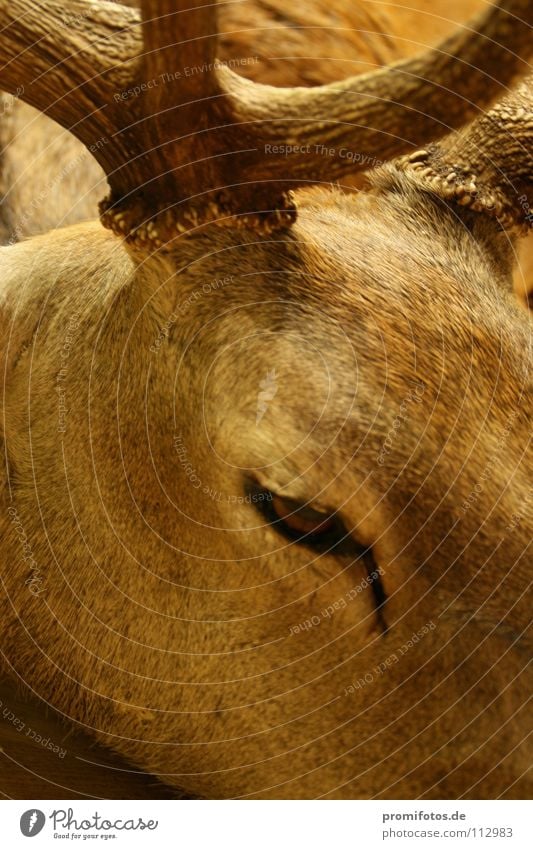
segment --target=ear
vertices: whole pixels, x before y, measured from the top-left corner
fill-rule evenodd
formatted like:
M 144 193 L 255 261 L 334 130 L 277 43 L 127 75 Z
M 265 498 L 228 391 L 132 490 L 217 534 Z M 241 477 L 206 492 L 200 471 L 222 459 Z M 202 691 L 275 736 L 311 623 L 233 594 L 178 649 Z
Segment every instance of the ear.
M 21 244 L 10 247 L 0 247 L 0 264 L 2 271 L 0 290 L 0 406 L 3 412 L 0 418 L 0 507 L 7 509 L 9 503 L 4 501 L 8 496 L 8 463 L 5 447 L 5 416 L 6 394 L 12 383 L 17 364 L 30 348 L 36 319 L 32 311 L 21 309 L 17 299 L 20 294 L 20 287 L 13 286 L 13 281 L 28 279 L 29 269 L 27 263 L 21 262 L 18 278 L 14 277 L 16 273 L 16 264 L 15 251 L 20 257 Z
M 517 247 L 517 263 L 514 275 L 514 289 L 517 296 L 527 309 L 533 311 L 533 229 L 526 239 L 522 239 Z
M 0 287 L 0 384 L 1 388 L 0 393 L 0 397 L 3 396 L 4 387 L 8 377 L 9 367 L 12 357 L 9 350 L 10 342 L 9 340 L 12 314 L 6 292 L 4 287 Z M 6 248 L 0 248 L 0 255 L 8 249 Z M 2 425 L 0 420 L 0 435 Z
M 10 369 L 8 346 L 10 319 L 10 314 L 5 293 L 0 286 L 0 403 L 3 410 L 4 406 L 4 395 Z M 7 508 L 8 504 L 5 500 L 6 496 L 7 478 L 6 460 L 4 438 L 4 417 L 0 415 L 0 507 L 4 512 Z

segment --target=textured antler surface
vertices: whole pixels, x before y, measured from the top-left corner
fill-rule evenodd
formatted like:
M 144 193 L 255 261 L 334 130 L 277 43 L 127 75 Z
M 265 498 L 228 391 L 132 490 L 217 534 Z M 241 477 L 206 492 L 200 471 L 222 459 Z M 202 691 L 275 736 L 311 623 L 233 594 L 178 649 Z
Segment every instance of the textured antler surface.
M 472 124 L 467 130 L 451 136 L 440 145 L 432 145 L 426 150 L 419 151 L 402 161 L 401 166 L 416 179 L 419 184 L 446 200 L 498 219 L 502 227 L 510 229 L 518 227 L 526 231 L 533 226 L 533 77 L 530 77 L 509 96 Z
M 97 4 L 74 0 L 69 5 L 69 26 L 61 26 L 64 4 L 53 0 L 40 7 L 25 0 L 1 3 L 0 44 L 6 59 L 0 82 L 10 92 L 26 80 L 24 98 L 71 130 L 88 147 L 107 173 L 112 193 L 102 209 L 103 224 L 139 243 L 162 244 L 190 228 L 211 220 L 272 230 L 293 221 L 294 209 L 289 190 L 303 183 L 335 180 L 358 169 L 352 157 L 335 156 L 335 151 L 348 144 L 351 151 L 368 153 L 359 162 L 388 160 L 439 137 L 474 117 L 526 68 L 524 60 L 532 51 L 533 4 L 527 0 L 503 0 L 483 14 L 474 30 L 465 27 L 438 48 L 416 58 L 347 81 L 314 88 L 273 88 L 248 81 L 216 63 L 216 4 L 201 6 L 201 0 L 143 2 L 141 21 L 135 10 L 107 2 Z

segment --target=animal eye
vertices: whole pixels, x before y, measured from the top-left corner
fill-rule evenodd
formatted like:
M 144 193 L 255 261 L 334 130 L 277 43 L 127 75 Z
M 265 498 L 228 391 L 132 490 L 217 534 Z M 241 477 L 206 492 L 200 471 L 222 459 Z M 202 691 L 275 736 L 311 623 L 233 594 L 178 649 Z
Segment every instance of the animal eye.
M 347 537 L 343 524 L 334 512 L 319 511 L 305 504 L 281 496 L 269 490 L 254 487 L 255 494 L 251 498 L 266 519 L 276 530 L 290 540 L 317 546 L 334 546 Z
M 298 536 L 308 536 L 315 537 L 327 534 L 332 530 L 335 524 L 335 516 L 324 512 L 320 512 L 306 505 L 302 506 L 294 501 L 272 494 L 271 505 L 275 514 L 286 530 Z

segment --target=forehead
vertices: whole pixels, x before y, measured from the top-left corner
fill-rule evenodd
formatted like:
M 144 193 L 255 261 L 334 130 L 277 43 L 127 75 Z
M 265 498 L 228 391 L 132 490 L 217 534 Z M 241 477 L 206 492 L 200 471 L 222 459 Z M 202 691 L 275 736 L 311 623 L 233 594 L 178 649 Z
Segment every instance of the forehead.
M 437 215 L 432 201 L 404 204 L 397 194 L 347 196 L 338 191 L 316 190 L 302 194 L 298 221 L 291 233 L 267 242 L 241 244 L 228 252 L 235 255 L 235 282 L 220 293 L 217 306 L 210 305 L 208 338 L 213 342 L 203 398 L 211 413 L 213 432 L 224 422 L 242 435 L 234 443 L 287 464 L 286 456 L 317 459 L 331 444 L 344 457 L 379 430 L 406 398 L 411 399 L 421 385 L 430 389 L 425 398 L 451 399 L 472 370 L 472 351 L 482 339 L 485 359 L 500 358 L 501 334 L 492 323 L 490 299 L 496 297 L 495 291 L 485 292 L 490 266 L 480 241 L 460 222 Z
M 264 241 L 243 241 L 223 247 L 214 258 L 215 263 L 230 264 L 235 273 L 230 284 L 200 306 L 198 320 L 207 331 L 205 342 L 212 341 L 218 363 L 224 368 L 228 357 L 237 357 L 252 375 L 268 361 L 281 370 L 298 377 L 303 388 L 309 378 L 317 382 L 317 371 L 326 370 L 331 391 L 339 388 L 346 374 L 352 386 L 353 374 L 372 371 L 375 384 L 377 368 L 387 372 L 391 381 L 400 373 L 409 377 L 408 359 L 428 349 L 437 350 L 446 338 L 447 347 L 456 346 L 457 326 L 468 328 L 474 321 L 483 326 L 485 304 L 481 278 L 486 272 L 482 249 L 464 227 L 458 228 L 457 249 L 449 250 L 450 226 L 435 221 L 431 205 L 423 223 L 424 208 L 401 208 L 395 196 L 344 195 L 338 191 L 304 192 L 296 226 L 290 232 Z
M 495 272 L 494 256 L 487 251 L 488 238 L 482 238 L 453 212 L 439 207 L 433 199 L 407 185 L 404 190 L 348 194 L 336 189 L 312 189 L 298 193 L 298 220 L 290 231 L 273 235 L 269 240 L 257 240 L 251 236 L 231 245 L 225 242 L 214 262 L 234 264 L 237 284 L 227 291 L 227 302 L 234 300 L 268 303 L 268 310 L 258 310 L 253 317 L 259 322 L 266 316 L 275 326 L 312 312 L 316 317 L 359 323 L 365 316 L 394 315 L 398 311 L 423 320 L 430 302 L 432 309 L 467 311 L 477 303 L 486 277 L 493 277 Z M 292 304 L 292 312 L 283 311 L 287 303 Z
M 426 313 L 442 311 L 442 315 L 475 309 L 487 281 L 498 270 L 494 258 L 497 249 L 487 250 L 488 245 L 500 242 L 492 232 L 480 239 L 480 228 L 475 229 L 422 191 L 415 190 L 407 181 L 399 187 L 349 194 L 336 189 L 314 188 L 297 193 L 298 220 L 290 230 L 272 234 L 270 238 L 258 238 L 251 232 L 210 229 L 208 237 L 192 241 L 191 252 L 192 260 L 185 273 L 196 287 L 199 276 L 211 280 L 232 273 L 231 284 L 218 291 L 219 297 L 201 298 L 196 311 L 200 320 L 237 307 L 245 320 L 246 304 L 250 305 L 249 321 L 266 329 L 270 326 L 276 330 L 307 321 L 311 313 L 315 320 L 314 332 L 329 321 L 341 321 L 358 327 L 369 317 L 371 326 L 376 316 L 406 315 L 423 323 Z

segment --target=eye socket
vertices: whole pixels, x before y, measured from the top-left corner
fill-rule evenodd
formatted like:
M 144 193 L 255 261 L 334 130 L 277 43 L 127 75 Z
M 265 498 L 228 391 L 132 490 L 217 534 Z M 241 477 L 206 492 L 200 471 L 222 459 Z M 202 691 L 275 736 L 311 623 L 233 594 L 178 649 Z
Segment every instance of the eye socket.
M 254 482 L 248 481 L 245 487 L 247 495 L 268 522 L 279 532 L 289 540 L 303 543 L 316 549 L 320 554 L 333 552 L 337 555 L 348 558 L 353 562 L 360 559 L 366 564 L 368 580 L 374 599 L 376 613 L 383 635 L 387 633 L 388 627 L 383 614 L 383 608 L 387 599 L 380 577 L 381 573 L 376 564 L 371 547 L 359 544 L 347 530 L 339 515 L 335 512 L 318 511 L 306 504 L 301 504 L 291 499 L 284 498 Z

